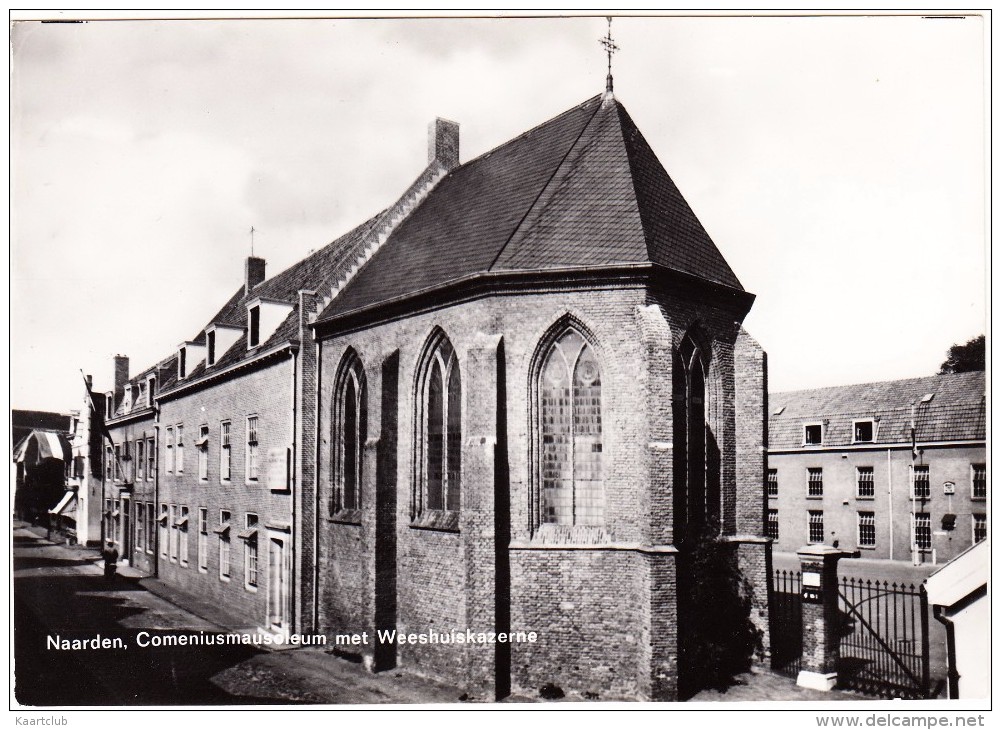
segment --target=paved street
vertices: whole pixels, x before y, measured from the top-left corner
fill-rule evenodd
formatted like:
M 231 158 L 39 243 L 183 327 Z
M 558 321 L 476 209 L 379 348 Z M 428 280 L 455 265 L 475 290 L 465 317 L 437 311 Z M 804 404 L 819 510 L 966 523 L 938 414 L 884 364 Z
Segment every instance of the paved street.
M 119 576 L 113 584 L 105 582 L 96 551 L 56 545 L 24 528 L 14 528 L 14 607 L 15 695 L 19 704 L 39 706 L 257 704 L 371 704 L 375 703 L 458 702 L 460 693 L 454 688 L 395 671 L 372 675 L 360 666 L 332 656 L 317 647 L 268 652 L 245 646 L 184 646 L 140 648 L 136 636 L 143 629 L 157 636 L 219 631 L 217 626 L 184 610 L 144 588 L 140 580 Z M 70 641 L 98 637 L 113 642 L 119 638 L 125 648 L 61 650 L 49 648 L 48 636 Z

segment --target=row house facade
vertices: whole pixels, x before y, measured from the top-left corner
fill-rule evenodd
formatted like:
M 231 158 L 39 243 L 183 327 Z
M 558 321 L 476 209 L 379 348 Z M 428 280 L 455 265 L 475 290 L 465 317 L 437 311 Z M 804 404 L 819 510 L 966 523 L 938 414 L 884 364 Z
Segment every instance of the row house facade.
M 768 530 L 776 550 L 793 552 L 805 544 L 829 543 L 862 557 L 930 563 L 945 563 L 988 535 L 988 481 L 986 443 L 986 390 L 983 371 L 770 394 L 768 478 Z
M 724 541 L 741 572 L 766 649 L 770 541 L 765 534 L 766 356 L 740 325 L 753 302 L 610 88 L 473 161 L 460 164 L 458 124 L 439 118 L 430 126 L 427 167 L 397 201 L 363 224 L 270 280 L 260 258 L 247 259 L 243 285 L 217 313 L 167 358 L 133 378 L 117 359 L 106 469 L 108 533 L 137 566 L 229 609 L 237 625 L 275 632 L 358 633 L 532 633 L 534 641 L 459 645 L 442 641 L 369 643 L 345 649 L 374 671 L 399 666 L 453 681 L 476 697 L 493 698 L 551 683 L 586 696 L 676 699 L 685 669 L 678 638 L 697 607 L 685 605 L 692 553 L 705 536 Z

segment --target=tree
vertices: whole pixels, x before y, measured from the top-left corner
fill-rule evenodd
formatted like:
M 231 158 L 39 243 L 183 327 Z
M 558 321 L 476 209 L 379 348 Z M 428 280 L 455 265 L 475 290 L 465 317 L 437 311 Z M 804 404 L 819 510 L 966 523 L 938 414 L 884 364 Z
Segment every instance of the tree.
M 980 335 L 962 345 L 958 344 L 951 346 L 947 354 L 947 358 L 940 367 L 939 374 L 949 374 L 986 370 L 985 347 L 985 335 Z

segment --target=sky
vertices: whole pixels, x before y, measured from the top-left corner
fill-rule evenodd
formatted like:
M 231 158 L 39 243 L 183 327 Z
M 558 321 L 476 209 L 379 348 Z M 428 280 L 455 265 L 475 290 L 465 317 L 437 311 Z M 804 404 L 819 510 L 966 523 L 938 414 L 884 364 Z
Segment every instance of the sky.
M 11 34 L 11 406 L 64 412 L 82 407 L 81 368 L 101 391 L 111 387 L 114 354 L 128 354 L 134 374 L 163 358 L 196 333 L 241 284 L 254 226 L 254 253 L 265 258 L 270 277 L 394 202 L 426 165 L 428 123 L 437 116 L 460 122 L 461 161 L 469 160 L 605 90 L 606 57 L 597 40 L 607 31 L 604 17 L 477 19 L 140 20 L 13 24 Z M 747 290 L 758 296 L 744 326 L 768 351 L 771 391 L 934 375 L 949 346 L 987 331 L 984 20 L 907 17 L 616 17 L 613 23 L 615 92 Z

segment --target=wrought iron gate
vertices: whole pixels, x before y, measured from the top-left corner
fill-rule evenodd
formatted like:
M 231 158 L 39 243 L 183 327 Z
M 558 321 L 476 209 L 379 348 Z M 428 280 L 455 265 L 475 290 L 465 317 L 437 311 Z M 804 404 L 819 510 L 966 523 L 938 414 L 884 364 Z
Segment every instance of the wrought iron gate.
M 853 578 L 842 578 L 839 588 L 839 607 L 843 624 L 840 642 L 839 687 L 886 697 L 913 699 L 929 697 L 929 634 L 927 597 L 922 587 Z
M 796 678 L 801 667 L 802 641 L 802 619 L 801 574 L 793 571 L 775 570 L 773 577 L 770 612 L 771 664 L 774 671 Z

